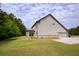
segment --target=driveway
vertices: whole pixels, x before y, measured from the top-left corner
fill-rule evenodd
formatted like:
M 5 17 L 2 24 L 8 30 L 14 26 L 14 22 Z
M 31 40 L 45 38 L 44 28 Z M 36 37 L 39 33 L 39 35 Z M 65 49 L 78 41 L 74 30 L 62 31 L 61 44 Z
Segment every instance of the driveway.
M 79 43 L 79 38 L 61 38 L 56 40 L 54 41 L 56 41 L 68 44 L 75 44 Z

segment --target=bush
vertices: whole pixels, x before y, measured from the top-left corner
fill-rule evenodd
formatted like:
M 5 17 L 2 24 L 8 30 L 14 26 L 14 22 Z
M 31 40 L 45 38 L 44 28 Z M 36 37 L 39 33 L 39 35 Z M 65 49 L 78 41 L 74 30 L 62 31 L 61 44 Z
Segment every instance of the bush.
M 72 35 L 79 35 L 79 26 L 75 27 L 77 28 L 73 28 L 69 29 L 69 34 Z

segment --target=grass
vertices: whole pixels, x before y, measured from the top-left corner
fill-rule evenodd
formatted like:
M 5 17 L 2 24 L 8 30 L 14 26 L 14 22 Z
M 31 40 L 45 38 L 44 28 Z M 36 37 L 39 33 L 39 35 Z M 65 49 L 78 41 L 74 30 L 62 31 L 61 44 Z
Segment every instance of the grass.
M 29 39 L 24 36 L 19 37 L 12 38 L 9 40 L 1 41 L 0 44 L 0 55 L 3 56 L 79 56 L 79 44 L 75 44 L 71 45 L 65 44 L 51 40 L 27 40 Z
M 70 37 L 75 38 L 79 38 L 79 35 L 73 35 Z

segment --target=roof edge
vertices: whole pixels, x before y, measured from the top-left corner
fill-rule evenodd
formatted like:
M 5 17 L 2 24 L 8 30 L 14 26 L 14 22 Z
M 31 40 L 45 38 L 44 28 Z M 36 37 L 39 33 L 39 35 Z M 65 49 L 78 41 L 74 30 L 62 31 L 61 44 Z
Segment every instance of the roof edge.
M 31 28 L 33 28 L 35 24 L 39 22 L 41 20 L 50 15 L 52 14 L 47 14 L 49 15 L 46 15 L 35 22 Z

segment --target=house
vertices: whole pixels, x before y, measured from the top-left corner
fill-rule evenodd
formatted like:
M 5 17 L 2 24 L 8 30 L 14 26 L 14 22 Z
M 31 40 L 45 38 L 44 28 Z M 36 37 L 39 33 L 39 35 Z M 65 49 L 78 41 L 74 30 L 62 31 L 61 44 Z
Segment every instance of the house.
M 68 31 L 56 18 L 50 14 L 49 14 L 44 17 L 35 22 L 33 26 L 32 27 L 33 30 L 35 30 L 34 37 L 42 38 L 46 38 L 59 37 L 67 37 L 68 35 Z

